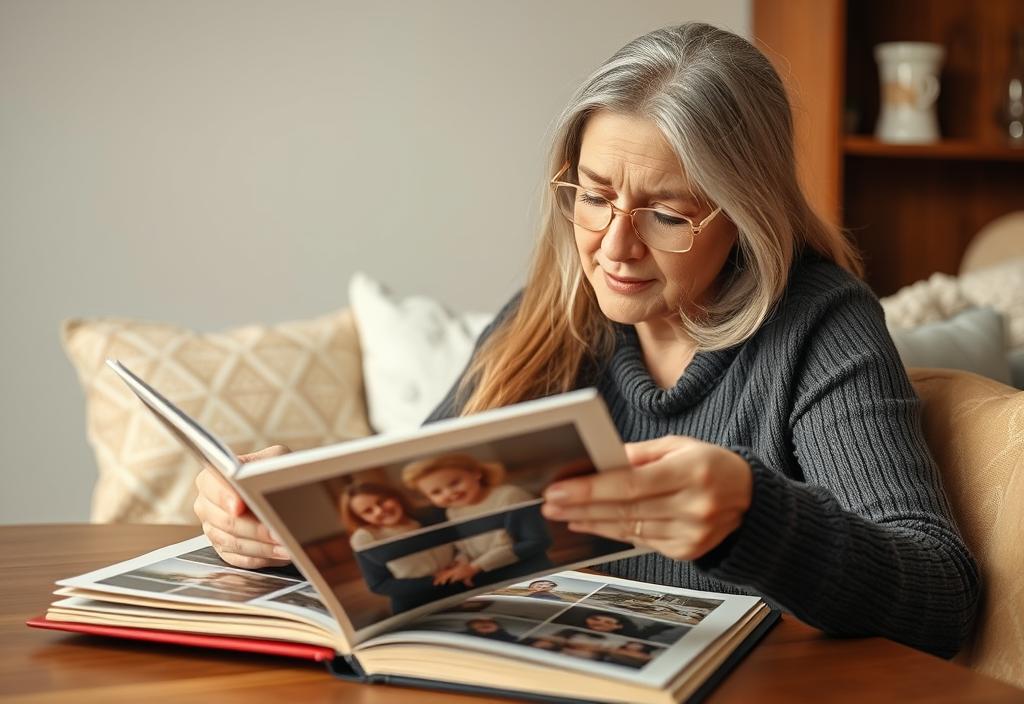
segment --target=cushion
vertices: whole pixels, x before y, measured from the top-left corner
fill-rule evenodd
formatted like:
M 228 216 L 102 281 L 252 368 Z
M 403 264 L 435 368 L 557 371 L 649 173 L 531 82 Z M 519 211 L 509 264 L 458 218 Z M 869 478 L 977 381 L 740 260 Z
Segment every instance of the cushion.
M 297 449 L 332 443 L 370 434 L 362 391 L 362 378 L 358 339 L 351 312 L 345 310 L 322 317 L 267 326 L 254 325 L 206 335 L 172 325 L 117 318 L 64 321 L 62 333 L 65 350 L 79 377 L 86 399 L 87 436 L 96 456 L 99 475 L 92 502 L 92 519 L 97 522 L 140 522 L 193 523 L 194 479 L 201 465 L 153 416 L 104 363 L 105 358 L 116 358 L 215 434 L 238 454 L 279 443 Z
M 911 369 L 910 377 L 923 402 L 923 422 L 927 441 L 941 471 L 943 482 L 964 538 L 976 558 L 982 575 L 984 593 L 972 642 L 958 656 L 958 660 L 978 671 L 1019 686 L 1024 686 L 1024 578 L 1024 549 L 1024 503 L 1020 500 L 1024 493 L 1024 393 L 974 374 L 949 370 Z
M 470 358 L 476 339 L 492 318 L 491 314 L 454 314 L 432 299 L 420 296 L 400 298 L 366 274 L 358 273 L 352 277 L 349 287 L 349 300 L 355 315 L 362 349 L 363 370 L 370 424 L 377 432 L 384 433 L 415 429 L 425 420 L 457 380 Z
M 1024 257 L 1018 257 L 995 266 L 970 271 L 959 278 L 940 273 L 905 287 L 880 301 L 890 330 L 911 328 L 923 324 L 945 320 L 971 307 L 989 307 L 1002 314 L 1006 322 L 1009 349 L 1024 349 Z
M 1013 349 L 1024 349 L 1024 257 L 1019 257 L 995 266 L 971 272 L 960 277 L 960 286 L 964 296 L 975 306 L 994 308 L 1006 318 L 1009 347 Z
M 891 334 L 905 367 L 926 367 L 960 369 L 983 375 L 1007 384 L 1011 384 L 1011 374 L 1007 354 L 1007 347 L 1003 319 L 999 313 L 987 308 L 971 308 L 960 313 L 947 320 L 924 324 L 908 330 L 892 330 Z
M 886 323 L 890 330 L 907 329 L 920 325 L 945 320 L 970 307 L 971 304 L 962 291 L 957 278 L 943 273 L 936 273 L 926 279 L 904 287 L 895 293 L 880 300 L 885 313 Z

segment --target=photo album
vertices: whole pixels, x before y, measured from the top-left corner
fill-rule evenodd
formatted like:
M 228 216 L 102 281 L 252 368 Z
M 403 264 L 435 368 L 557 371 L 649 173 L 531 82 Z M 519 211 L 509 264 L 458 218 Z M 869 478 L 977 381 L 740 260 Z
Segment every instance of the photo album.
M 566 524 L 545 519 L 540 510 L 544 488 L 563 478 L 628 466 L 625 451 L 604 404 L 594 389 L 581 390 L 427 425 L 413 432 L 378 436 L 242 463 L 223 443 L 118 362 L 107 363 L 176 437 L 224 476 L 287 549 L 293 561 L 285 567 L 245 570 L 224 563 L 204 535 L 58 583 L 57 600 L 31 626 L 136 639 L 275 654 L 321 661 L 338 677 L 360 681 L 528 697 L 552 701 L 669 702 L 701 699 L 780 616 L 758 597 L 702 592 L 614 578 L 589 567 L 643 553 L 634 546 L 568 530 Z

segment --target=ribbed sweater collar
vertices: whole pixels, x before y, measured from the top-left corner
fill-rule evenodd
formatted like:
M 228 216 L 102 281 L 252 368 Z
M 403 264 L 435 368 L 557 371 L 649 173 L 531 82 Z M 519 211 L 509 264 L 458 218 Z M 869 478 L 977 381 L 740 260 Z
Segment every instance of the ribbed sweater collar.
M 645 364 L 638 337 L 633 327 L 628 325 L 616 325 L 617 339 L 616 348 L 606 370 L 625 401 L 640 412 L 653 416 L 671 416 L 697 404 L 716 386 L 735 358 L 742 344 L 723 350 L 697 353 L 674 386 L 667 389 L 660 388 L 652 378 Z

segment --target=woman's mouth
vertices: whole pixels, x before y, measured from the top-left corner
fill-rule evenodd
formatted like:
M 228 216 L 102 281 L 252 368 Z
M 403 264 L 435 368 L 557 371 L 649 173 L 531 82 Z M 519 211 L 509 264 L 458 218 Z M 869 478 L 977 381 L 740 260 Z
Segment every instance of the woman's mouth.
M 609 289 L 618 293 L 628 294 L 637 293 L 647 288 L 654 283 L 654 279 L 641 279 L 626 277 L 618 277 L 613 275 L 602 269 L 606 284 Z

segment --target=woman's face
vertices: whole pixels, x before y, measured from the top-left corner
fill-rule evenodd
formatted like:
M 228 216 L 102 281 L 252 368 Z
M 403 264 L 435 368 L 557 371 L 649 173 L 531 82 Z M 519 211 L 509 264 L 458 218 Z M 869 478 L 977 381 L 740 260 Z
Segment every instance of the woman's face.
M 393 526 L 402 522 L 405 517 L 404 511 L 400 503 L 394 497 L 369 494 L 360 494 L 350 498 L 350 507 L 353 513 L 366 523 L 373 526 L 382 527 Z
M 613 632 L 621 629 L 623 625 L 618 619 L 612 616 L 595 614 L 589 616 L 584 620 L 589 629 L 600 632 Z
M 483 498 L 484 490 L 482 474 L 479 470 L 472 470 L 459 467 L 442 467 L 422 477 L 416 481 L 416 488 L 434 505 L 442 508 L 461 507 L 473 505 Z
M 736 228 L 723 213 L 719 213 L 696 238 L 691 249 L 684 253 L 669 253 L 651 249 L 638 238 L 628 217 L 618 214 L 604 231 L 595 233 L 574 225 L 575 239 L 584 273 L 593 288 L 602 311 L 609 319 L 623 324 L 660 326 L 666 323 L 678 329 L 676 310 L 682 308 L 692 312 L 695 304 L 706 302 L 713 293 L 713 285 L 736 240 Z M 583 132 L 578 169 L 580 184 L 589 190 L 598 193 L 626 212 L 639 207 L 666 207 L 699 222 L 714 209 L 694 198 L 676 155 L 652 121 L 606 112 L 598 112 L 588 119 Z

